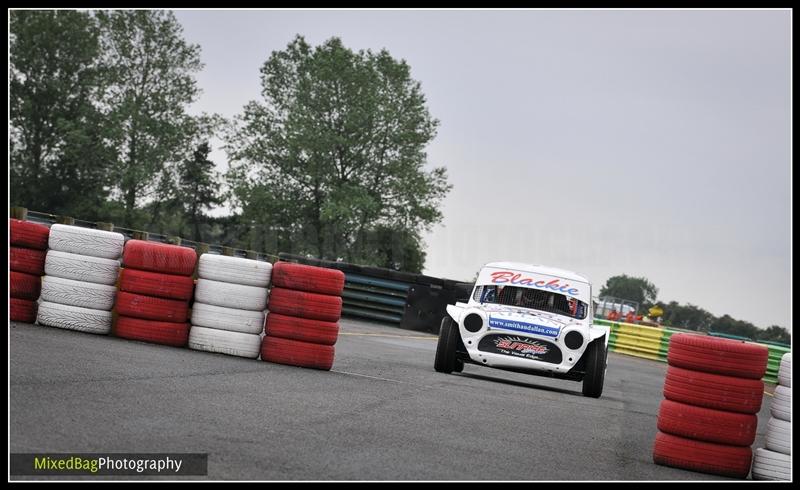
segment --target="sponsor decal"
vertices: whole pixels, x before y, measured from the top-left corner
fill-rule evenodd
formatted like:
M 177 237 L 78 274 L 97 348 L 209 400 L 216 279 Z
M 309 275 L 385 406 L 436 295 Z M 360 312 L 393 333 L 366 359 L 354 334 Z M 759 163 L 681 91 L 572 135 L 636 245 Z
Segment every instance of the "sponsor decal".
M 521 339 L 514 340 L 506 338 L 504 339 L 499 338 L 494 340 L 495 344 L 498 349 L 503 349 L 514 350 L 525 353 L 540 354 L 546 354 L 549 350 L 546 346 L 542 345 L 535 341 L 519 340 Z
M 489 316 L 489 326 L 491 327 L 524 332 L 534 334 L 553 337 L 557 337 L 560 330 L 558 327 L 553 327 L 524 322 L 510 319 L 506 319 Z
M 572 296 L 578 295 L 579 289 L 571 287 L 569 283 L 561 284 L 557 278 L 549 281 L 541 280 L 535 280 L 534 278 L 524 277 L 518 273 L 510 271 L 498 271 L 491 273 L 492 284 L 506 284 L 533 287 L 557 292 Z
M 479 342 L 478 349 L 482 351 L 515 357 L 557 364 L 561 363 L 562 355 L 558 347 L 554 344 L 544 340 L 523 337 L 504 334 L 490 334 L 483 337 Z

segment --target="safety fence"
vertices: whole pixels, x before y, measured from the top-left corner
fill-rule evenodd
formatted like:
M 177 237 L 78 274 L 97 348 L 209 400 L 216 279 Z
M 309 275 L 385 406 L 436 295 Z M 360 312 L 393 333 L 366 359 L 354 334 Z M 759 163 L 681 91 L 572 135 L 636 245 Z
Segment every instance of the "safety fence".
M 665 327 L 657 327 L 645 326 L 621 322 L 615 322 L 599 319 L 595 319 L 593 323 L 610 327 L 609 350 L 618 353 L 662 362 L 666 362 L 670 339 L 674 334 L 684 332 L 699 335 L 707 335 L 701 332 Z M 766 382 L 776 384 L 778 380 L 778 372 L 782 356 L 791 351 L 791 347 L 768 342 L 753 342 L 746 338 L 724 334 L 712 333 L 712 336 L 729 338 L 745 341 L 749 343 L 765 345 L 769 351 L 769 355 L 766 374 L 763 379 Z

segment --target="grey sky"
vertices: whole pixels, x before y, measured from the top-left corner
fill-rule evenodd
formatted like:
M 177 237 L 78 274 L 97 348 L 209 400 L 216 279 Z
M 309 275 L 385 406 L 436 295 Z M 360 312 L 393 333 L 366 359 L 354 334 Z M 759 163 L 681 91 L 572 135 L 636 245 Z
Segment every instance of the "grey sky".
M 200 44 L 205 68 L 197 78 L 203 94 L 194 109 L 232 116 L 249 100 L 260 99 L 259 69 L 272 50 L 281 50 L 299 32 L 314 46 L 335 35 L 352 49 L 388 49 L 393 56 L 407 60 L 441 126 L 428 151 L 430 165 L 447 166 L 453 189 L 443 205 L 444 221 L 425 236 L 428 254 L 425 273 L 468 281 L 483 263 L 496 260 L 523 261 L 570 269 L 590 276 L 597 290 L 610 276 L 623 273 L 647 277 L 659 287 L 659 299 L 694 303 L 719 316 L 726 313 L 764 327 L 775 323 L 791 329 L 791 262 L 790 11 L 734 11 L 394 11 L 177 11 L 188 41 Z M 225 169 L 224 153 L 215 152 L 216 162 Z

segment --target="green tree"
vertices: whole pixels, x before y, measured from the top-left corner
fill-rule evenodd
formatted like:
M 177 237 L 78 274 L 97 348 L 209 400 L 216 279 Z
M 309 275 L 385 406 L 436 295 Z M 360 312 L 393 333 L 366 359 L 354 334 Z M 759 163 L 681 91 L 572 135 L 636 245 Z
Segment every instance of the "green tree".
M 665 326 L 666 325 L 692 330 L 707 331 L 711 325 L 715 320 L 715 316 L 709 312 L 697 306 L 690 304 L 682 305 L 674 301 L 672 301 L 667 304 L 662 306 L 664 313 L 663 318 Z
M 777 325 L 773 325 L 764 330 L 759 330 L 756 334 L 756 339 L 760 341 L 769 341 L 780 342 L 790 344 L 791 340 L 791 335 L 786 329 Z
M 622 274 L 608 279 L 605 285 L 601 287 L 599 294 L 600 298 L 608 296 L 637 302 L 642 306 L 651 305 L 655 302 L 658 292 L 657 287 L 644 277 L 632 277 Z
M 201 240 L 200 225 L 206 218 L 204 211 L 209 210 L 215 205 L 219 205 L 223 202 L 220 196 L 220 188 L 219 177 L 216 171 L 214 162 L 208 159 L 211 148 L 207 141 L 199 144 L 193 153 L 192 157 L 183 161 L 179 168 L 179 188 L 185 211 L 193 230 L 193 238 L 196 242 Z
M 263 103 L 253 101 L 246 105 L 227 141 L 231 170 L 228 174 L 235 204 L 241 208 L 243 219 L 270 224 L 279 246 L 290 246 L 289 251 L 313 254 L 321 258 L 375 263 L 378 259 L 369 248 L 379 228 L 395 230 L 410 244 L 420 250 L 420 232 L 441 220 L 439 204 L 449 190 L 444 167 L 425 171 L 426 160 L 425 147 L 435 135 L 438 122 L 430 116 L 419 83 L 411 78 L 409 65 L 393 58 L 386 50 L 352 52 L 336 37 L 313 49 L 302 36 L 297 36 L 284 50 L 273 52 L 261 69 Z
M 104 102 L 109 108 L 109 125 L 113 129 L 117 190 L 124 206 L 124 221 L 127 226 L 140 225 L 135 216 L 135 210 L 140 200 L 153 194 L 167 162 L 180 160 L 182 150 L 189 144 L 191 119 L 186 113 L 186 107 L 195 100 L 198 94 L 194 74 L 202 68 L 199 56 L 200 46 L 187 43 L 182 36 L 182 28 L 172 12 L 152 10 L 117 10 L 110 12 L 98 12 L 97 16 L 102 30 L 102 49 L 110 81 Z
M 394 229 L 383 226 L 376 226 L 365 235 L 365 249 L 370 251 L 369 255 L 365 257 L 369 263 L 389 269 L 420 273 L 424 265 L 426 252 L 419 246 L 420 238 L 415 232 L 402 229 Z
M 64 10 L 9 11 L 10 42 L 9 49 L 9 124 L 10 202 L 37 210 L 68 214 L 76 214 L 94 220 L 109 193 L 109 149 L 104 142 L 107 138 L 105 119 L 98 109 L 97 101 L 102 87 L 103 68 L 99 61 L 99 32 L 95 20 L 88 13 Z
M 759 329 L 749 322 L 735 319 L 726 314 L 713 321 L 709 328 L 709 331 L 734 335 L 755 339 L 758 333 Z
M 191 235 L 195 241 L 203 240 L 201 226 L 209 221 L 204 211 L 222 203 L 224 194 L 221 188 L 220 177 L 213 164 L 207 157 L 211 150 L 209 141 L 226 121 L 218 115 L 205 114 L 189 118 L 185 126 L 187 145 L 175 149 L 175 161 L 167 162 L 163 167 L 154 191 L 152 201 L 144 206 L 145 213 L 150 217 L 149 228 L 162 233 L 186 236 Z M 205 154 L 203 158 L 199 159 L 198 151 Z

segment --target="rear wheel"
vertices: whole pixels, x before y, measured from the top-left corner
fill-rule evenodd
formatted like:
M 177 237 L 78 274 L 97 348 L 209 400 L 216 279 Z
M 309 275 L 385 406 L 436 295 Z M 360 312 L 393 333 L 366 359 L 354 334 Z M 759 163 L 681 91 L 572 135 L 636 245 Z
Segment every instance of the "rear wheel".
M 598 398 L 601 396 L 604 383 L 604 377 L 606 368 L 607 350 L 602 337 L 590 343 L 585 354 L 587 356 L 586 361 L 586 373 L 583 380 L 582 392 L 584 396 Z
M 449 374 L 456 370 L 456 348 L 459 334 L 454 321 L 449 316 L 445 316 L 441 323 L 434 366 L 436 371 Z

